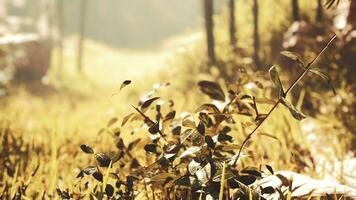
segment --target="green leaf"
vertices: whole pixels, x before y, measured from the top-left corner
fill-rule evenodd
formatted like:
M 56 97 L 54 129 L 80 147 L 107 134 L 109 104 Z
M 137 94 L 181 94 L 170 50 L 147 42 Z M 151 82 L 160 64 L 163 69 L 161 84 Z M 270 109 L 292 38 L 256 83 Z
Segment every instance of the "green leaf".
M 300 55 L 294 52 L 287 51 L 284 51 L 280 52 L 282 55 L 287 57 L 294 61 L 296 61 L 300 67 L 305 68 L 305 65 Z
M 327 81 L 327 83 L 332 90 L 335 96 L 336 94 L 336 93 L 335 89 L 332 84 L 330 76 L 325 72 L 323 71 L 319 68 L 316 68 L 314 67 L 309 70 L 310 72 L 315 74 L 319 76 L 325 80 Z
M 217 100 L 221 101 L 225 101 L 225 95 L 222 89 L 219 84 L 214 82 L 208 81 L 199 81 L 198 85 L 200 86 L 200 90 L 211 98 Z
M 284 98 L 281 98 L 281 103 L 287 107 L 294 118 L 298 120 L 302 120 L 305 119 L 305 115 L 299 111 L 289 102 Z
M 280 78 L 275 66 L 272 66 L 269 70 L 270 77 L 272 81 L 276 87 L 278 91 L 278 95 L 280 99 L 281 98 L 285 96 L 282 84 L 280 80 Z

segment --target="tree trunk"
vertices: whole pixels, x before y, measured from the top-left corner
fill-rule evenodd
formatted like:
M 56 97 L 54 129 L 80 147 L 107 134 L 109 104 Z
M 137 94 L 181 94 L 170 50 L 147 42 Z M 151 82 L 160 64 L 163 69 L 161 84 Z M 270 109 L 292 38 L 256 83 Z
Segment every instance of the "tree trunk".
M 299 7 L 298 0 L 292 0 L 292 17 L 293 21 L 299 21 L 300 19 L 299 11 Z
M 80 11 L 79 28 L 79 38 L 78 45 L 77 64 L 77 68 L 79 73 L 83 72 L 82 71 L 83 55 L 83 48 L 85 36 L 85 25 L 86 19 L 85 21 L 86 15 L 86 8 L 87 0 L 81 0 L 80 5 L 81 13 Z
M 347 23 L 351 25 L 353 30 L 354 29 L 356 28 L 356 12 L 353 11 L 356 10 L 356 1 L 352 1 L 350 2 L 349 13 L 347 19 Z
M 63 65 L 64 54 L 63 51 L 63 10 L 63 0 L 57 0 L 57 24 L 58 36 L 57 40 L 58 48 L 58 68 L 62 73 Z
M 236 35 L 235 18 L 235 0 L 229 0 L 229 4 L 230 18 L 229 30 L 230 36 L 230 43 L 233 50 L 235 50 L 236 46 Z
M 317 7 L 316 20 L 317 22 L 321 22 L 323 18 L 323 11 L 322 0 L 317 0 L 318 2 Z
M 258 68 L 262 67 L 261 66 L 259 55 L 260 43 L 259 35 L 258 16 L 259 12 L 258 7 L 258 0 L 254 0 L 253 3 L 253 13 L 254 29 L 253 33 L 254 43 L 254 50 L 253 59 L 256 67 Z
M 213 28 L 213 0 L 204 0 L 204 5 L 205 23 L 206 32 L 207 46 L 207 51 L 210 64 L 212 64 L 212 65 L 216 64 L 215 50 L 214 47 L 215 46 Z

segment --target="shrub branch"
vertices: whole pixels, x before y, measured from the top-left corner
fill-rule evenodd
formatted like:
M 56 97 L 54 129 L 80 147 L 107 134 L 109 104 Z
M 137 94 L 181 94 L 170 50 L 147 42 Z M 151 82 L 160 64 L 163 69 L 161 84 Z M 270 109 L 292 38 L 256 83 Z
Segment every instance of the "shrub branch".
M 283 97 L 284 96 L 286 96 L 305 76 L 312 67 L 313 65 L 317 60 L 324 52 L 329 46 L 336 37 L 336 34 L 333 35 L 333 36 L 325 46 L 311 62 L 309 62 L 304 70 L 298 77 L 288 88 L 284 93 Z M 233 166 L 236 166 L 238 160 L 241 154 L 242 150 L 246 144 L 252 137 L 255 133 L 262 125 L 271 114 L 277 107 L 281 101 L 281 99 L 279 99 L 272 107 L 266 115 L 258 125 L 253 129 L 251 133 L 248 134 L 248 135 L 243 142 L 241 146 L 233 164 Z

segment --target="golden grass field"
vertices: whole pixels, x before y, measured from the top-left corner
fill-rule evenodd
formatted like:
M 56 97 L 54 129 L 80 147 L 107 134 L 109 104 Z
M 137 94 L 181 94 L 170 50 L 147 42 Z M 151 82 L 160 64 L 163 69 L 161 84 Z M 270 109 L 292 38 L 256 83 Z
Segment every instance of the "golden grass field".
M 11 133 L 16 139 L 9 139 L 12 148 L 10 154 L 18 164 L 13 166 L 12 178 L 6 173 L 0 174 L 0 192 L 8 184 L 13 194 L 22 183 L 29 183 L 28 196 L 22 197 L 29 200 L 34 193 L 40 198 L 44 192 L 48 195 L 55 195 L 56 188 L 77 190 L 79 181 L 76 177 L 82 167 L 93 165 L 94 159 L 81 153 L 80 144 L 88 144 L 101 151 L 115 149 L 115 143 L 108 132 L 99 132 L 102 128 L 106 129 L 108 121 L 115 117 L 121 122 L 124 116 L 134 111 L 131 105 L 136 105 L 142 96 L 150 91 L 155 83 L 169 82 L 170 86 L 160 89 L 157 94 L 165 100 L 175 99 L 175 109 L 179 112 L 194 112 L 194 108 L 203 103 L 210 103 L 209 99 L 199 92 L 197 82 L 202 79 L 210 79 L 210 75 L 195 73 L 197 69 L 192 69 L 188 66 L 194 66 L 194 56 L 198 57 L 203 54 L 200 50 L 202 31 L 191 31 L 173 38 L 159 47 L 153 49 L 137 50 L 117 49 L 87 38 L 84 48 L 84 74 L 78 75 L 75 69 L 76 55 L 75 51 L 77 38 L 72 36 L 65 39 L 64 58 L 64 66 L 58 66 L 58 49 L 52 49 L 52 66 L 46 77 L 42 80 L 43 84 L 13 86 L 9 88 L 9 95 L 0 99 L 0 141 L 4 141 L 5 133 Z M 347 184 L 355 183 L 356 175 L 353 171 L 353 164 L 343 165 L 349 159 L 354 159 L 350 154 L 350 132 L 343 128 L 341 123 L 333 113 L 319 114 L 301 122 L 294 120 L 287 109 L 280 105 L 260 130 L 245 152 L 254 156 L 245 158 L 243 165 L 260 165 L 269 164 L 276 170 L 288 170 L 303 173 L 315 178 L 327 178 Z M 149 133 L 142 128 L 131 134 L 134 126 L 128 125 L 121 129 L 121 135 L 126 144 L 137 138 L 148 139 Z M 237 143 L 242 142 L 251 128 L 239 124 L 234 127 L 232 135 Z M 269 23 L 263 23 L 262 29 L 277 27 L 283 25 L 285 21 L 268 18 Z M 245 31 L 238 32 L 241 46 L 245 47 L 251 44 L 250 39 L 242 39 L 250 33 L 247 27 Z M 225 52 L 226 35 L 219 33 L 218 50 L 223 57 Z M 301 89 L 294 101 L 299 109 L 303 106 L 306 90 Z M 314 97 L 324 99 L 332 108 L 339 105 L 332 100 L 331 92 Z M 253 86 L 244 88 L 247 93 L 258 91 L 258 95 L 264 95 L 267 91 L 260 91 Z M 132 84 L 119 91 L 120 84 L 125 80 L 132 80 Z M 260 105 L 261 112 L 267 112 L 271 105 Z M 249 27 L 244 20 L 238 19 L 238 26 Z M 144 157 L 145 152 L 137 148 L 137 152 L 139 158 Z M 272 35 L 268 34 L 261 41 L 265 45 Z M 341 89 L 336 92 L 343 97 L 349 94 Z M 239 3 L 242 14 L 250 11 Z M 306 9 L 312 6 L 303 1 L 302 7 Z M 35 176 L 30 176 L 39 164 L 39 168 Z M 270 14 L 266 10 L 262 10 L 262 17 Z M 4 152 L 5 147 L 4 143 L 0 148 Z M 222 29 L 226 24 L 216 26 Z M 143 164 L 150 164 L 142 158 Z M 284 73 L 283 81 L 288 81 Z M 224 17 L 223 13 L 216 18 Z M 186 56 L 192 52 L 196 54 Z

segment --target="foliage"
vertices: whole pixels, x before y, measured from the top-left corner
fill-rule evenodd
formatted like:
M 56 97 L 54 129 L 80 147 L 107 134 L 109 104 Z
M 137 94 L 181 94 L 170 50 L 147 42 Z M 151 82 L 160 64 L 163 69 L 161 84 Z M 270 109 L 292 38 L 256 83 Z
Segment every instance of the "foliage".
M 16 93 L 2 101 L 1 119 L 11 120 L 11 129 L 1 123 L 1 144 L 0 153 L 6 162 L 0 161 L 0 198 L 41 198 L 84 199 L 89 197 L 102 199 L 113 198 L 162 199 L 166 197 L 172 199 L 201 199 L 209 197 L 223 199 L 227 197 L 257 198 L 270 193 L 278 193 L 281 199 L 290 199 L 293 184 L 278 176 L 289 190 L 283 191 L 276 187 L 259 187 L 260 178 L 275 174 L 277 170 L 288 169 L 320 178 L 324 172 L 316 169 L 315 157 L 323 157 L 318 154 L 312 155 L 311 148 L 337 151 L 337 156 L 328 152 L 327 157 L 334 163 L 334 159 L 343 160 L 348 148 L 343 144 L 350 145 L 348 132 L 354 128 L 354 89 L 347 82 L 331 84 L 330 80 L 342 80 L 346 73 L 339 68 L 345 64 L 338 61 L 333 73 L 325 74 L 331 71 L 329 65 L 335 61 L 340 49 L 350 52 L 342 46 L 330 49 L 329 58 L 308 71 L 308 75 L 317 75 L 326 80 L 335 89 L 337 96 L 321 90 L 318 85 L 327 85 L 319 79 L 310 79 L 290 97 L 286 95 L 288 79 L 293 80 L 291 69 L 289 65 L 274 66 L 270 69 L 272 80 L 268 80 L 268 73 L 253 71 L 249 58 L 249 46 L 248 25 L 240 23 L 249 23 L 250 4 L 237 0 L 239 9 L 248 17 L 238 19 L 239 48 L 237 52 L 232 52 L 223 42 L 219 41 L 217 52 L 221 58 L 218 64 L 223 65 L 232 75 L 232 79 L 224 83 L 215 72 L 215 67 L 207 68 L 202 51 L 205 49 L 196 44 L 197 52 L 187 52 L 181 60 L 175 60 L 177 67 L 170 67 L 165 74 L 153 69 L 158 63 L 150 63 L 145 53 L 132 52 L 137 55 L 131 60 L 141 60 L 145 76 L 148 72 L 172 83 L 165 92 L 160 89 L 167 84 L 156 84 L 151 92 L 131 108 L 127 102 L 132 102 L 132 96 L 137 96 L 153 82 L 136 71 L 125 72 L 137 63 L 135 61 L 115 59 L 116 51 L 88 40 L 87 62 L 92 65 L 85 78 L 74 76 L 69 81 L 66 73 L 71 72 L 72 54 L 68 53 L 67 65 L 60 73 L 60 85 L 51 83 L 61 93 L 57 95 L 52 94 L 41 98 L 26 92 Z M 276 29 L 279 43 L 286 24 L 286 6 L 278 7 L 279 12 L 271 8 L 270 4 L 289 4 L 289 1 L 263 1 L 262 16 L 274 16 L 261 21 L 262 27 Z M 323 125 L 320 136 L 327 138 L 328 149 L 323 145 L 311 147 L 297 120 L 289 120 L 294 116 L 298 119 L 304 118 L 304 114 L 314 116 L 316 125 Z M 88 79 L 103 83 L 110 82 L 116 84 L 119 75 L 132 78 L 114 87 L 119 91 L 111 96 L 113 89 L 94 87 Z M 262 45 L 265 63 L 271 63 L 275 58 L 266 56 L 280 51 L 271 51 L 269 43 L 272 33 L 264 33 Z M 285 50 L 282 54 L 290 58 L 304 72 L 307 66 L 301 58 L 315 55 L 309 52 L 299 55 Z M 269 109 L 278 102 L 280 107 L 256 133 L 253 138 L 246 136 L 266 119 Z M 224 40 L 225 28 L 220 28 L 217 40 Z M 121 66 L 120 70 L 113 71 L 110 62 Z M 201 74 L 203 67 L 211 75 Z M 74 95 L 67 91 L 78 87 Z M 83 96 L 83 88 L 87 83 L 88 87 Z M 59 81 L 53 78 L 54 69 L 49 80 Z M 97 127 L 105 127 L 97 132 Z M 136 79 L 128 75 L 135 74 Z M 101 122 L 109 117 L 108 122 Z M 118 57 L 129 57 L 125 54 Z M 297 96 L 298 104 L 294 101 Z
M 158 101 L 162 97 L 157 97 L 153 91 L 144 101 L 140 101 L 137 106 L 132 106 L 136 112 L 131 113 L 124 117 L 120 127 L 108 130 L 116 142 L 116 149 L 111 152 L 95 152 L 92 147 L 85 144 L 81 145 L 82 152 L 93 155 L 96 161 L 96 166 L 89 166 L 81 170 L 77 177 L 81 179 L 91 175 L 96 182 L 90 188 L 90 199 L 101 199 L 105 197 L 117 199 L 129 199 L 136 198 L 140 195 L 153 198 L 178 199 L 224 199 L 232 197 L 243 199 L 264 199 L 263 194 L 279 192 L 282 199 L 288 199 L 289 193 L 285 194 L 270 186 L 262 188 L 253 184 L 258 180 L 269 174 L 274 174 L 272 166 L 252 166 L 236 167 L 242 156 L 242 151 L 247 142 L 277 106 L 280 102 L 286 106 L 296 120 L 301 120 L 306 117 L 284 98 L 311 68 L 316 58 L 306 66 L 299 56 L 291 52 L 283 53 L 301 64 L 304 70 L 295 82 L 284 92 L 283 87 L 277 71 L 273 65 L 269 71 L 271 79 L 277 89 L 278 99 L 274 105 L 267 114 L 259 113 L 255 97 L 247 94 L 243 91 L 243 83 L 234 83 L 226 84 L 224 90 L 219 83 L 204 80 L 198 83 L 200 91 L 219 103 L 216 104 L 210 103 L 201 104 L 193 113 L 187 113 L 183 116 L 176 117 L 177 112 L 174 108 L 174 101 Z M 232 134 L 236 134 L 233 128 L 239 115 L 248 116 L 257 127 L 249 134 L 240 146 L 233 140 Z M 150 134 L 150 140 L 138 139 L 126 145 L 118 130 L 129 123 L 133 123 L 137 126 L 146 129 Z M 136 151 L 146 151 L 144 158 L 135 157 Z M 113 118 L 109 122 L 107 127 L 109 128 L 117 123 L 117 118 Z M 270 99 L 261 99 L 267 103 Z M 265 168 L 270 173 L 264 173 Z M 230 194 L 230 189 L 233 189 L 233 194 Z M 147 188 L 151 187 L 151 193 Z M 58 192 L 63 196 L 64 192 Z M 327 45 L 320 54 L 326 49 Z

